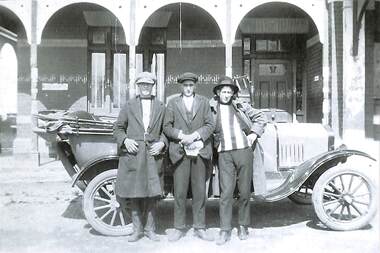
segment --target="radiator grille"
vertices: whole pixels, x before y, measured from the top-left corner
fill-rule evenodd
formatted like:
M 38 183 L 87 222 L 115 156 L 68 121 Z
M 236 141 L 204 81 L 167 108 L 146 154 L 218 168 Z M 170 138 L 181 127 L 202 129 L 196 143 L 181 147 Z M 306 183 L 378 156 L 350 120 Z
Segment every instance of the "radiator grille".
M 279 156 L 279 162 L 281 167 L 287 167 L 291 166 L 298 165 L 304 161 L 304 145 L 301 143 L 295 143 L 291 144 L 282 144 L 280 145 Z

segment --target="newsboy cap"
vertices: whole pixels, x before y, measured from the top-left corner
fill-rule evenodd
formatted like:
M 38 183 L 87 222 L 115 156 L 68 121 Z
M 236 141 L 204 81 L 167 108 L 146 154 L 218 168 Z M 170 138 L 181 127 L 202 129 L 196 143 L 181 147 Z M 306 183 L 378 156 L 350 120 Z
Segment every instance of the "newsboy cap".
M 138 84 L 145 83 L 154 85 L 156 81 L 156 78 L 154 74 L 149 72 L 142 72 L 137 75 L 135 83 Z
M 213 90 L 214 94 L 218 95 L 217 94 L 217 91 L 221 89 L 223 88 L 221 87 L 227 86 L 231 87 L 235 95 L 239 90 L 239 89 L 236 85 L 233 79 L 227 76 L 222 76 L 218 81 L 218 85 L 215 86 Z
M 186 72 L 184 73 L 180 76 L 178 77 L 177 81 L 178 83 L 182 83 L 187 80 L 190 80 L 194 82 L 195 84 L 198 80 L 198 76 L 195 74 L 190 72 Z

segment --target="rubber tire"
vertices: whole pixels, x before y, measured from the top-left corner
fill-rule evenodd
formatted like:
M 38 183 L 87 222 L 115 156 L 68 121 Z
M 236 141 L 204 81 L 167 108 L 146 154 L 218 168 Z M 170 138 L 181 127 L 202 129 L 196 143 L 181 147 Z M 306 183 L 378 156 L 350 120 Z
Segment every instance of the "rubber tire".
M 307 198 L 301 197 L 298 195 L 298 189 L 297 191 L 287 197 L 291 200 L 291 201 L 297 204 L 302 205 L 311 205 L 312 203 L 312 194 L 307 194 L 311 196 Z M 302 187 L 301 185 L 300 189 Z
M 126 224 L 122 229 L 118 228 L 110 228 L 110 226 L 106 226 L 103 222 L 99 222 L 99 219 L 96 218 L 94 213 L 92 209 L 92 200 L 93 202 L 92 196 L 94 192 L 97 188 L 102 182 L 107 181 L 114 178 L 116 179 L 117 173 L 117 169 L 112 169 L 103 172 L 93 178 L 87 186 L 84 193 L 83 198 L 83 210 L 86 218 L 88 222 L 92 227 L 94 229 L 98 232 L 104 235 L 111 236 L 123 236 L 128 235 L 132 233 L 132 229 L 131 224 Z
M 377 192 L 375 187 L 373 183 L 368 176 L 361 172 L 357 170 L 345 167 L 338 165 L 328 170 L 320 176 L 315 185 L 313 189 L 312 200 L 315 212 L 319 219 L 324 224 L 329 228 L 333 230 L 343 231 L 347 231 L 360 229 L 368 225 L 375 215 L 377 210 Z M 344 174 L 354 174 L 359 176 L 366 181 L 370 194 L 370 204 L 368 210 L 366 214 L 352 222 L 346 222 L 344 223 L 338 222 L 332 219 L 326 214 L 322 205 L 323 201 L 324 185 L 334 178 L 339 175 L 343 175 Z

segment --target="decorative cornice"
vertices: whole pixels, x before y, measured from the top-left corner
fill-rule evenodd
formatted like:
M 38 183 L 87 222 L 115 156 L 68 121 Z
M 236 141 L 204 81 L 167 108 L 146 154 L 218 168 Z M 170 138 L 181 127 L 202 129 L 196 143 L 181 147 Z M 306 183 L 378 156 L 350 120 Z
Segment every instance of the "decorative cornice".
M 39 47 L 44 48 L 50 47 L 63 48 L 84 48 L 88 47 L 87 39 L 43 39 Z M 220 40 L 182 40 L 182 48 L 222 48 L 226 45 Z M 179 48 L 179 40 L 167 40 L 167 48 Z M 24 38 L 18 41 L 18 47 L 25 47 L 30 46 Z M 235 40 L 232 46 L 235 47 L 241 47 L 242 45 L 241 40 Z

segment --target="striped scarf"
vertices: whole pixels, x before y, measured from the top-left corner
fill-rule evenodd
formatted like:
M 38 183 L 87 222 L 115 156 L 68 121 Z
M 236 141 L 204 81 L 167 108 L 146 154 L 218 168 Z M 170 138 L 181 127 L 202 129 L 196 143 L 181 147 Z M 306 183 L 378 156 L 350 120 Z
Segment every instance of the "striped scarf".
M 221 129 L 221 133 L 220 144 L 218 148 L 218 152 L 234 150 L 241 149 L 249 147 L 248 141 L 246 136 L 242 130 L 241 124 L 236 115 L 236 113 L 232 105 L 219 104 L 217 120 L 219 125 Z

